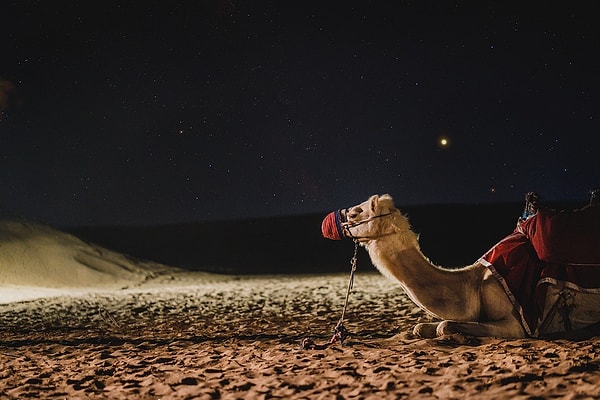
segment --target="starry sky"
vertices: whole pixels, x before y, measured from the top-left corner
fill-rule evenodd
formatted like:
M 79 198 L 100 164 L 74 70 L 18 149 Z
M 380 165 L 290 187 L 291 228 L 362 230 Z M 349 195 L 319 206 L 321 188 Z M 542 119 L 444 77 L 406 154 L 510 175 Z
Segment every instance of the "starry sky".
M 112 1 L 90 2 L 22 0 L 1 3 L 0 110 L 0 218 L 17 217 L 57 225 L 154 224 L 302 214 L 327 211 L 359 203 L 372 193 L 391 193 L 398 205 L 522 201 L 525 193 L 534 189 L 552 200 L 587 199 L 588 190 L 600 185 L 597 138 L 600 131 L 600 30 L 593 1 L 535 5 L 505 2 L 476 2 L 393 1 L 296 2 L 272 1 Z

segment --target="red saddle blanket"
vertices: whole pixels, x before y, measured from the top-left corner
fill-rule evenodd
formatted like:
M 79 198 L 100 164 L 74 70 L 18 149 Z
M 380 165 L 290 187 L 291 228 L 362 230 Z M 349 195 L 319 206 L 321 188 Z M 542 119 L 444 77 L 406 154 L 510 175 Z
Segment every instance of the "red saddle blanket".
M 600 206 L 593 206 L 577 211 L 567 212 L 543 211 L 524 221 L 520 221 L 515 231 L 502 240 L 478 260 L 488 267 L 502 284 L 508 296 L 520 312 L 523 326 L 530 336 L 535 332 L 545 309 L 550 306 L 545 304 L 545 284 L 558 285 L 578 291 L 600 292 Z
M 531 242 L 540 260 L 550 263 L 591 264 L 600 263 L 600 206 L 588 206 L 581 209 L 572 211 L 557 211 L 541 207 L 536 214 L 524 221 L 520 221 L 517 227 Z

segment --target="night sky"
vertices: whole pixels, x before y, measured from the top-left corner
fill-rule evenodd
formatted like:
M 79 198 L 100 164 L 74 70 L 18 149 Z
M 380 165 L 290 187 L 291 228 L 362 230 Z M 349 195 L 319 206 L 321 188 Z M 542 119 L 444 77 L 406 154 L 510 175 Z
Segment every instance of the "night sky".
M 587 199 L 588 189 L 600 186 L 598 134 L 600 130 L 600 30 L 594 1 L 512 6 L 497 2 L 463 6 L 461 2 L 395 1 L 391 2 L 257 1 L 101 1 L 23 1 L 4 1 L 0 7 L 1 54 L 0 59 L 0 184 L 2 188 L 0 218 L 21 218 L 56 225 L 155 224 L 324 212 L 361 202 L 373 193 L 391 193 L 399 205 L 522 201 L 525 193 L 535 189 L 551 200 Z

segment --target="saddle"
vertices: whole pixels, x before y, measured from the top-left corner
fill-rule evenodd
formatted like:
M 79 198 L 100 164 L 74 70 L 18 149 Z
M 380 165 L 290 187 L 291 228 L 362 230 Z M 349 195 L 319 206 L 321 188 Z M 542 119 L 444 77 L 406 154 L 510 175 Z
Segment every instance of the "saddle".
M 558 211 L 543 207 L 539 207 L 536 214 L 524 220 L 519 220 L 517 228 L 532 244 L 540 260 L 549 263 L 584 265 L 588 264 L 598 266 L 600 262 L 600 205 L 589 205 L 581 209 L 570 211 Z
M 518 222 L 515 230 L 482 256 L 479 261 L 488 267 L 502 284 L 508 296 L 520 312 L 523 326 L 529 335 L 537 336 L 559 331 L 566 332 L 600 322 L 600 204 L 592 198 L 589 205 L 577 210 L 555 210 L 539 205 L 540 196 L 534 193 L 527 193 L 525 211 Z

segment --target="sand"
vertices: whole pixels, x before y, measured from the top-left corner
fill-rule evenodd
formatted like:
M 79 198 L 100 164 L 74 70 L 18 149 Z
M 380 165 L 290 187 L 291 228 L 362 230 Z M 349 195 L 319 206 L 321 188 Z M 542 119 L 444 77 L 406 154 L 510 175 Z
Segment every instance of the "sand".
M 162 271 L 174 271 L 174 268 L 150 261 L 137 259 L 81 240 L 74 236 L 47 226 L 23 221 L 0 221 L 0 303 L 28 300 L 59 295 L 69 288 L 69 294 L 82 294 L 97 291 L 122 289 L 137 286 L 153 278 Z
M 196 399 L 239 398 L 251 399 L 284 398 L 344 399 L 415 398 L 592 398 L 600 396 L 600 341 L 596 338 L 579 342 L 477 338 L 455 335 L 432 340 L 416 339 L 410 333 L 412 324 L 429 319 L 392 283 L 376 273 L 359 272 L 350 300 L 346 326 L 351 333 L 343 347 L 337 344 L 320 349 L 305 350 L 299 345 L 306 336 L 320 343 L 328 340 L 341 312 L 347 279 L 345 274 L 313 276 L 228 277 L 198 273 L 166 273 L 136 288 L 46 298 L 0 305 L 0 398 Z
M 0 223 L 0 399 L 42 398 L 71 399 L 287 399 L 478 398 L 485 399 L 508 398 L 536 399 L 600 397 L 600 339 L 594 338 L 576 342 L 559 340 L 477 338 L 454 335 L 427 341 L 411 336 L 412 325 L 430 319 L 408 299 L 397 285 L 373 271 L 372 267 L 359 265 L 345 324 L 351 335 L 344 343 L 305 349 L 300 344 L 307 338 L 318 344 L 327 343 L 340 316 L 348 282 L 347 274 L 256 276 L 234 276 L 185 271 L 129 257 L 83 242 L 75 237 L 43 226 L 20 223 Z

